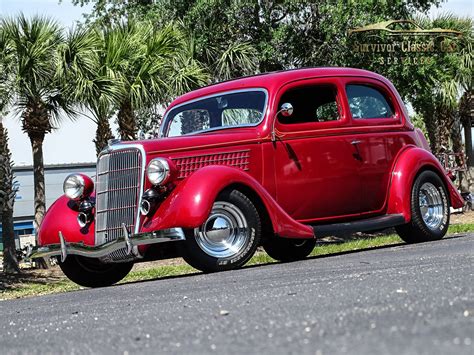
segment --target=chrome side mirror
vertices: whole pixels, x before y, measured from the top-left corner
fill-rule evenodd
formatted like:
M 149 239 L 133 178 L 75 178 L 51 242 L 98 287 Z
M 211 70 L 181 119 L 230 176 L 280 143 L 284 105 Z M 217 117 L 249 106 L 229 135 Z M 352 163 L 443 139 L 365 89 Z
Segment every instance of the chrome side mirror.
M 275 129 L 275 125 L 277 118 L 279 114 L 282 114 L 282 116 L 287 117 L 291 116 L 293 113 L 294 109 L 291 103 L 283 103 L 280 108 L 280 109 L 276 114 L 273 120 L 272 125 L 271 138 L 272 142 L 275 142 L 276 138 Z
M 282 115 L 282 116 L 287 117 L 291 116 L 293 113 L 294 109 L 291 103 L 283 103 L 280 109 L 279 113 L 283 114 Z

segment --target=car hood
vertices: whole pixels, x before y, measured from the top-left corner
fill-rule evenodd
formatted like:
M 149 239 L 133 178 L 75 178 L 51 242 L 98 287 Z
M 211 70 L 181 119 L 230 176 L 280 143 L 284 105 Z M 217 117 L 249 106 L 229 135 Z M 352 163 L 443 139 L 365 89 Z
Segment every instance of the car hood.
M 161 156 L 165 157 L 172 156 L 176 153 L 216 148 L 220 147 L 231 146 L 254 142 L 256 143 L 262 140 L 256 128 L 256 127 L 251 128 L 233 129 L 189 135 L 177 137 L 158 138 L 154 139 L 133 141 L 120 142 L 120 144 L 138 144 L 142 145 L 148 157 Z

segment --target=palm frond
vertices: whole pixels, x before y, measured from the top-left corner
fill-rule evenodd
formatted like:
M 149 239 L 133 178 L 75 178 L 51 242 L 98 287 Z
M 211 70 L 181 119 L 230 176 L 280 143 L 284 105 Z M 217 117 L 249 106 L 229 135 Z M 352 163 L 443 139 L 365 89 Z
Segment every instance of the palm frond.
M 220 54 L 217 60 L 216 71 L 216 76 L 221 79 L 229 79 L 238 76 L 246 75 L 255 73 L 258 67 L 257 54 L 255 48 L 250 43 L 244 42 L 236 42 L 234 43 L 230 43 Z

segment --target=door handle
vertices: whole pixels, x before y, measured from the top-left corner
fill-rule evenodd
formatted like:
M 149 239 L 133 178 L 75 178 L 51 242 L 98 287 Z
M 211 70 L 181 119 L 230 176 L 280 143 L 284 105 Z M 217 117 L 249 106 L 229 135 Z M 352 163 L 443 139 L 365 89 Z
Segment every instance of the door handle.
M 358 144 L 362 143 L 361 142 L 360 140 L 353 140 L 351 143 L 351 145 L 353 145 L 355 149 L 355 153 L 353 155 L 354 158 L 359 161 L 363 161 L 363 159 L 360 153 Z

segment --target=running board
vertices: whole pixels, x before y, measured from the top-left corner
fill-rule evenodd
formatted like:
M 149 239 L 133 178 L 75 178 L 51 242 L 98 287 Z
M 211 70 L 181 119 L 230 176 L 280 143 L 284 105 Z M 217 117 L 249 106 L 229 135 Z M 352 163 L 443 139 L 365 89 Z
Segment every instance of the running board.
M 406 223 L 402 214 L 392 214 L 390 215 L 386 215 L 360 220 L 342 223 L 319 225 L 312 226 L 316 238 L 327 236 L 334 236 L 357 232 L 365 232 L 377 230 L 381 230 L 399 225 L 405 224 Z

